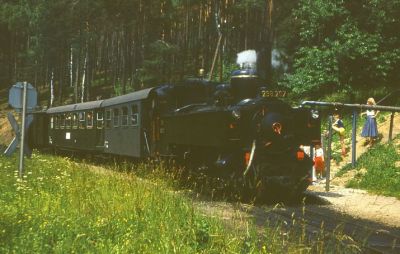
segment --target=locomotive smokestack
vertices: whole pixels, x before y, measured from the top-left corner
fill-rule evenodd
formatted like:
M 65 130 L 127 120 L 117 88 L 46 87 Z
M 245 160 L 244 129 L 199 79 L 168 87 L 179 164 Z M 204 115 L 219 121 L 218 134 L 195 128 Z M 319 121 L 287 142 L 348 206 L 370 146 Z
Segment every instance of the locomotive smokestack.
M 231 81 L 231 87 L 233 95 L 236 101 L 239 101 L 248 98 L 255 98 L 258 94 L 261 86 L 261 82 L 259 78 L 256 70 L 257 64 L 257 54 L 255 50 L 247 50 L 241 52 L 237 54 L 237 63 L 241 68 L 232 72 Z

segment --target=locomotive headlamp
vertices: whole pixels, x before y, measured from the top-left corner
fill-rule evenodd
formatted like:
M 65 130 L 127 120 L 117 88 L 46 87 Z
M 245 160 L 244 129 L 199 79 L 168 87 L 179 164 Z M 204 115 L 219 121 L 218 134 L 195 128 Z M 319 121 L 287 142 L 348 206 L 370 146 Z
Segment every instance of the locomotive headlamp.
M 272 124 L 272 128 L 275 133 L 279 135 L 281 134 L 282 130 L 282 124 L 278 122 L 276 122 Z
M 318 110 L 311 110 L 311 115 L 313 119 L 315 119 L 319 118 L 319 114 Z
M 237 120 L 239 120 L 241 116 L 241 114 L 239 110 L 233 110 L 232 113 L 232 117 Z

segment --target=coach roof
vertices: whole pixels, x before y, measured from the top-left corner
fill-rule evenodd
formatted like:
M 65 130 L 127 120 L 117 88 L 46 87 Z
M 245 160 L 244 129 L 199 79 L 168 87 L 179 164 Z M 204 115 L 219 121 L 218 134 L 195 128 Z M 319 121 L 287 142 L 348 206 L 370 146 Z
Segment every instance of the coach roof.
M 105 107 L 122 104 L 128 102 L 140 100 L 147 99 L 150 94 L 155 88 L 149 88 L 145 89 L 139 91 L 130 93 L 125 95 L 115 97 L 104 100 L 93 101 L 76 104 L 73 104 L 55 107 L 49 108 L 46 112 L 49 114 L 61 113 L 77 111 L 82 111 Z
M 100 108 L 102 103 L 105 100 L 99 100 L 97 101 L 93 101 L 87 102 L 76 104 L 75 110 L 73 111 L 81 111 L 93 109 Z
M 114 106 L 112 105 L 117 105 L 129 102 L 134 101 L 140 100 L 147 99 L 150 94 L 154 89 L 155 88 L 147 88 L 149 89 L 145 89 L 134 92 L 120 96 L 104 100 L 101 106 L 103 107 Z
M 55 107 L 49 108 L 46 112 L 46 113 L 51 114 L 67 112 L 74 111 L 74 110 L 76 106 L 76 104 L 69 104 L 71 105 L 67 105 Z
M 72 104 L 68 105 L 55 107 L 49 108 L 46 112 L 49 114 L 61 113 L 77 111 L 82 111 L 89 110 L 93 109 L 100 108 L 101 104 L 102 104 L 103 100 L 99 100 L 97 101 L 93 101 L 76 104 Z

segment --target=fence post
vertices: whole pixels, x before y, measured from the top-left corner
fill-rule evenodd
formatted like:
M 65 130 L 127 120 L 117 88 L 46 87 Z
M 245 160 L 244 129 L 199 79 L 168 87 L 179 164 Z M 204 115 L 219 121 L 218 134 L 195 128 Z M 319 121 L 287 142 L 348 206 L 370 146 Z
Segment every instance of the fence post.
M 332 134 L 332 123 L 333 119 L 331 114 L 328 118 L 328 125 L 329 123 L 328 132 L 328 139 L 327 150 L 328 148 L 327 155 L 327 162 L 326 182 L 326 191 L 329 191 L 330 189 L 330 174 L 331 156 L 331 152 Z
M 311 181 L 315 180 L 314 179 L 313 176 L 314 178 L 314 165 L 315 167 L 314 162 L 315 164 L 314 159 L 314 145 L 312 142 L 310 145 L 310 157 L 312 161 L 313 159 L 313 165 L 311 167 L 311 174 L 310 174 L 312 179 Z
M 390 125 L 389 134 L 388 141 L 391 142 L 392 140 L 393 131 L 394 117 L 395 112 L 392 112 L 391 114 L 390 121 Z
M 355 108 L 353 111 L 352 128 L 352 167 L 354 168 L 356 165 L 356 154 L 357 132 L 357 118 L 358 116 L 357 111 Z

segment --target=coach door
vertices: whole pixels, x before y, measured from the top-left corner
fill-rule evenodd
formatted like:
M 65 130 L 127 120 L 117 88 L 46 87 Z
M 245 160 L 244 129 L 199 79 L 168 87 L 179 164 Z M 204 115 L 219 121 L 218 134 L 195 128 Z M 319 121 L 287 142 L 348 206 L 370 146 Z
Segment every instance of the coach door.
M 96 147 L 102 147 L 104 143 L 104 111 L 102 110 L 100 110 L 96 112 Z
M 156 99 L 154 97 L 151 101 L 151 107 L 149 115 L 150 121 L 151 145 L 151 152 L 153 156 L 154 156 L 158 155 L 159 151 L 160 135 L 160 116 Z

